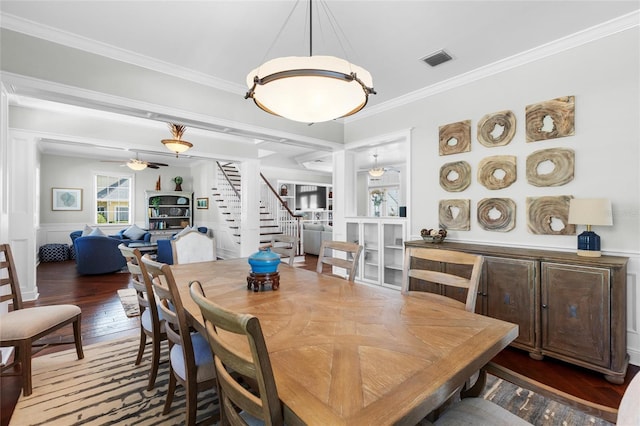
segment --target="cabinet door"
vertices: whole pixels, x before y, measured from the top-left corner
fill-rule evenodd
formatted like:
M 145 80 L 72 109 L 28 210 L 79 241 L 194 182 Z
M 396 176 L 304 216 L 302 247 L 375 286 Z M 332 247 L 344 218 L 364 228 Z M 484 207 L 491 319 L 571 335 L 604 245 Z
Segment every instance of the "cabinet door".
M 610 269 L 575 266 L 543 262 L 541 288 L 542 350 L 564 355 L 608 368 L 610 357 Z
M 486 307 L 485 315 L 519 325 L 519 337 L 513 342 L 514 346 L 529 349 L 535 347 L 535 308 L 536 268 L 537 262 L 530 260 L 511 259 L 485 256 L 483 271 L 483 281 L 481 285 L 482 292 L 478 299 L 485 299 Z

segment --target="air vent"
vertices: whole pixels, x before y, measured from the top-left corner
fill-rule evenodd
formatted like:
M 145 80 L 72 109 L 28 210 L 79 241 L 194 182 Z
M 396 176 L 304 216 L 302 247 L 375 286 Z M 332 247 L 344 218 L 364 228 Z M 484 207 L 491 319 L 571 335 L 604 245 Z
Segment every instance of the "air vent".
M 448 61 L 452 59 L 452 58 L 448 53 L 443 50 L 440 50 L 429 55 L 423 58 L 422 57 L 422 61 L 433 67 Z

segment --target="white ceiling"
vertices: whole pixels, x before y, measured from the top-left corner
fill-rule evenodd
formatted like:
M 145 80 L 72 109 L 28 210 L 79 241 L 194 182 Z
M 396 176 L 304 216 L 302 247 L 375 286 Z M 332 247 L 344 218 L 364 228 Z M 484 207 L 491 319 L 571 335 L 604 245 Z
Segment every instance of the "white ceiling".
M 313 54 L 327 54 L 344 57 L 372 73 L 377 95 L 371 96 L 367 108 L 381 107 L 430 87 L 501 62 L 638 10 L 639 1 L 478 1 L 393 1 L 352 1 L 331 0 L 324 2 L 314 1 Z M 304 1 L 294 8 L 295 1 L 221 1 L 19 1 L 3 0 L 0 4 L 1 26 L 140 65 L 151 67 L 242 95 L 246 92 L 245 80 L 248 72 L 266 60 L 281 56 L 307 55 L 309 51 L 308 28 L 308 3 Z M 307 154 L 310 149 L 269 143 L 264 150 L 276 153 L 271 160 Z M 434 68 L 422 63 L 421 58 L 444 48 L 454 59 Z M 332 28 L 324 6 L 328 6 L 337 29 Z M 290 21 L 283 25 L 291 12 Z

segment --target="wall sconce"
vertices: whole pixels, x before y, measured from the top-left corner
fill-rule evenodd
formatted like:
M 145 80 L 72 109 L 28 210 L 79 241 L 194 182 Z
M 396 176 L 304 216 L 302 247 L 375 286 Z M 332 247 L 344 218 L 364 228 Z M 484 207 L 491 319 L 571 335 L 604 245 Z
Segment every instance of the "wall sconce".
M 600 226 L 609 226 L 613 225 L 612 216 L 612 209 L 610 200 L 606 199 L 570 199 L 568 223 L 575 224 L 586 225 L 586 230 L 578 236 L 578 242 L 577 255 L 589 257 L 601 257 L 600 244 L 600 238 L 595 232 L 591 231 L 591 226 L 595 225 Z

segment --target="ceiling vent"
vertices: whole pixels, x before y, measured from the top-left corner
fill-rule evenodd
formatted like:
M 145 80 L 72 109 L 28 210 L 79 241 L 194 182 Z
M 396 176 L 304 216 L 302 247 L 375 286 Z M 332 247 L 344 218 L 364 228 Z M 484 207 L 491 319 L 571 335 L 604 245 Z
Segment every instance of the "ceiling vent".
M 433 67 L 448 61 L 452 59 L 452 58 L 448 53 L 443 50 L 438 51 L 433 53 L 421 59 L 423 61 L 429 65 Z

